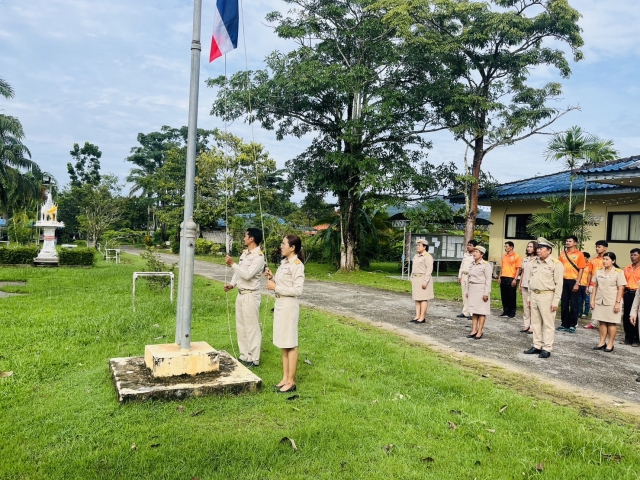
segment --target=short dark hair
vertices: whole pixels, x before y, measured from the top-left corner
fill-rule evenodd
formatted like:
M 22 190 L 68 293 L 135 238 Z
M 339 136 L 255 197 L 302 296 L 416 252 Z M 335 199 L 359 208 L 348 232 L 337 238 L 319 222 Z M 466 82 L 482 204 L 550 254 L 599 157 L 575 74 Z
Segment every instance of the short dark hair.
M 591 256 L 590 253 L 586 252 L 583 252 L 584 257 L 588 259 Z
M 248 228 L 246 231 L 247 235 L 251 238 L 253 238 L 254 242 L 258 245 L 262 242 L 263 236 L 262 232 L 260 229 L 256 228 Z
M 479 242 L 474 239 L 472 239 L 468 241 L 467 244 L 468 245 L 470 244 L 474 246 L 474 247 L 478 245 Z
M 512 247 L 512 248 L 514 247 L 514 243 L 512 241 L 508 241 L 504 243 L 506 244 L 504 245 L 508 245 Z
M 597 246 L 602 246 L 607 247 L 609 246 L 607 241 L 605 240 L 599 240 L 595 242 L 596 247 Z
M 578 243 L 578 239 L 577 236 L 573 235 L 571 235 L 566 237 L 566 240 L 572 239 L 574 242 Z
M 640 255 L 640 248 L 634 248 L 630 250 L 630 253 L 639 253 Z

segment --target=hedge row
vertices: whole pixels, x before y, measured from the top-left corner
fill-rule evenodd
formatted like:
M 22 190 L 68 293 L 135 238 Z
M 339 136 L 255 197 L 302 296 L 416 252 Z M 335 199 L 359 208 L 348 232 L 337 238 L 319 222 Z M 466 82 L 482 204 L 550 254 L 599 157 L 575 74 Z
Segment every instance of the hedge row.
M 58 252 L 60 265 L 83 266 L 93 266 L 95 262 L 95 258 L 96 250 L 92 248 L 77 248 L 73 249 L 62 249 Z
M 31 264 L 33 260 L 38 254 L 38 248 L 35 246 L 19 246 L 21 247 L 10 248 L 4 247 L 0 248 L 0 265 L 6 265 Z

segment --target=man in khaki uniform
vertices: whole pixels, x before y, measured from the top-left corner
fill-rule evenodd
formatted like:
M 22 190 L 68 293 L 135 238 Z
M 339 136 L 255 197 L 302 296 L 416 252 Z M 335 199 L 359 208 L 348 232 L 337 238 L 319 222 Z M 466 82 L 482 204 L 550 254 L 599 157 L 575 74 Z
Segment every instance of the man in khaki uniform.
M 466 252 L 464 254 L 460 267 L 457 281 L 461 286 L 463 305 L 462 313 L 457 316 L 457 318 L 471 318 L 471 312 L 469 311 L 467 294 L 469 266 L 474 262 L 473 256 L 473 252 L 478 243 L 476 240 L 472 239 L 467 244 Z
M 248 228 L 244 238 L 244 243 L 247 248 L 243 252 L 237 265 L 228 254 L 225 259 L 226 264 L 232 268 L 234 272 L 231 282 L 223 287 L 226 293 L 237 285 L 238 293 L 236 300 L 236 321 L 237 339 L 240 355 L 238 359 L 246 366 L 251 367 L 259 365 L 262 336 L 259 321 L 259 315 L 261 299 L 260 288 L 260 278 L 265 266 L 265 259 L 259 245 L 262 240 L 262 232 L 255 228 Z
M 529 283 L 529 289 L 530 297 L 529 302 L 531 309 L 531 324 L 533 331 L 533 347 L 523 352 L 526 354 L 539 354 L 539 358 L 548 358 L 552 349 L 554 338 L 556 313 L 563 289 L 564 266 L 561 262 L 551 256 L 553 245 L 541 236 L 537 241 L 537 250 L 538 258 L 533 261 Z

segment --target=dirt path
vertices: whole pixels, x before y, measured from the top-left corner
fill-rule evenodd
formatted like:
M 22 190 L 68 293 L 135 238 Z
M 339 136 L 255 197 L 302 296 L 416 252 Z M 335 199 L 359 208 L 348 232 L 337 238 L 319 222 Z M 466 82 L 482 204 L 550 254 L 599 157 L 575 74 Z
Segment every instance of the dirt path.
M 499 366 L 524 375 L 532 375 L 561 389 L 588 399 L 598 404 L 613 407 L 636 414 L 640 414 L 640 384 L 634 380 L 640 375 L 640 348 L 623 345 L 619 334 L 613 354 L 591 350 L 598 341 L 597 332 L 580 328 L 576 334 L 556 332 L 553 354 L 549 359 L 541 359 L 534 355 L 526 355 L 522 352 L 531 346 L 532 336 L 518 332 L 522 327 L 521 315 L 514 319 L 497 318 L 500 312 L 493 311 L 494 316 L 488 317 L 483 340 L 467 339 L 471 324 L 469 320 L 455 318 L 461 307 L 459 303 L 441 300 L 430 302 L 426 325 L 408 324 L 415 312 L 410 295 L 354 285 L 314 281 L 306 281 L 302 301 L 305 305 L 340 315 L 351 317 L 431 346 L 457 357 L 470 357 L 487 364 Z M 194 269 L 196 274 L 222 282 L 225 278 L 225 267 L 197 260 Z M 177 264 L 177 255 L 160 254 L 164 262 Z M 140 250 L 122 248 L 128 253 L 138 254 Z M 227 278 L 232 276 L 228 269 Z

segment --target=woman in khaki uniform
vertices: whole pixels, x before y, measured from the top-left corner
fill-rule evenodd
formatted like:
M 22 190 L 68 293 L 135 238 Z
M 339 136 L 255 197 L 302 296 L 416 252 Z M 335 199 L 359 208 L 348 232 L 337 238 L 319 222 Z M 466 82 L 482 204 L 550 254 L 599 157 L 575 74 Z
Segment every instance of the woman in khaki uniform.
M 412 289 L 412 297 L 415 302 L 416 313 L 414 318 L 410 323 L 425 323 L 425 319 L 428 307 L 428 301 L 434 298 L 434 294 L 432 278 L 433 264 L 433 257 L 427 252 L 428 242 L 424 239 L 418 239 L 416 247 L 417 252 L 413 259 L 411 279 Z
M 288 393 L 296 390 L 296 383 L 295 379 L 298 357 L 298 336 L 299 304 L 298 297 L 302 294 L 304 279 L 304 255 L 302 251 L 301 240 L 297 235 L 287 235 L 283 240 L 281 247 L 282 262 L 275 275 L 267 268 L 264 273 L 268 280 L 266 288 L 275 292 L 275 299 L 273 330 L 273 342 L 276 347 L 281 348 L 283 367 L 283 379 L 275 386 L 277 393 Z
M 531 316 L 530 295 L 528 286 L 532 268 L 533 262 L 537 257 L 537 241 L 532 241 L 527 244 L 526 251 L 526 255 L 522 262 L 522 270 L 520 284 L 520 290 L 523 300 L 523 317 L 524 325 L 521 333 L 533 334 L 533 330 L 531 326 Z
M 623 271 L 617 266 L 615 253 L 608 252 L 603 255 L 603 268 L 596 271 L 593 275 L 594 289 L 591 299 L 592 319 L 599 322 L 600 343 L 593 350 L 603 350 L 606 352 L 613 352 L 614 348 L 614 342 L 617 331 L 617 325 L 621 323 L 622 311 L 621 304 L 624 288 L 627 284 Z
M 486 319 L 486 316 L 490 314 L 490 297 L 492 277 L 492 269 L 490 263 L 482 259 L 487 250 L 481 246 L 476 246 L 473 252 L 474 261 L 469 268 L 469 277 L 466 295 L 468 299 L 468 307 L 469 311 L 472 315 L 472 331 L 466 338 L 481 339 L 483 336 L 483 330 Z

